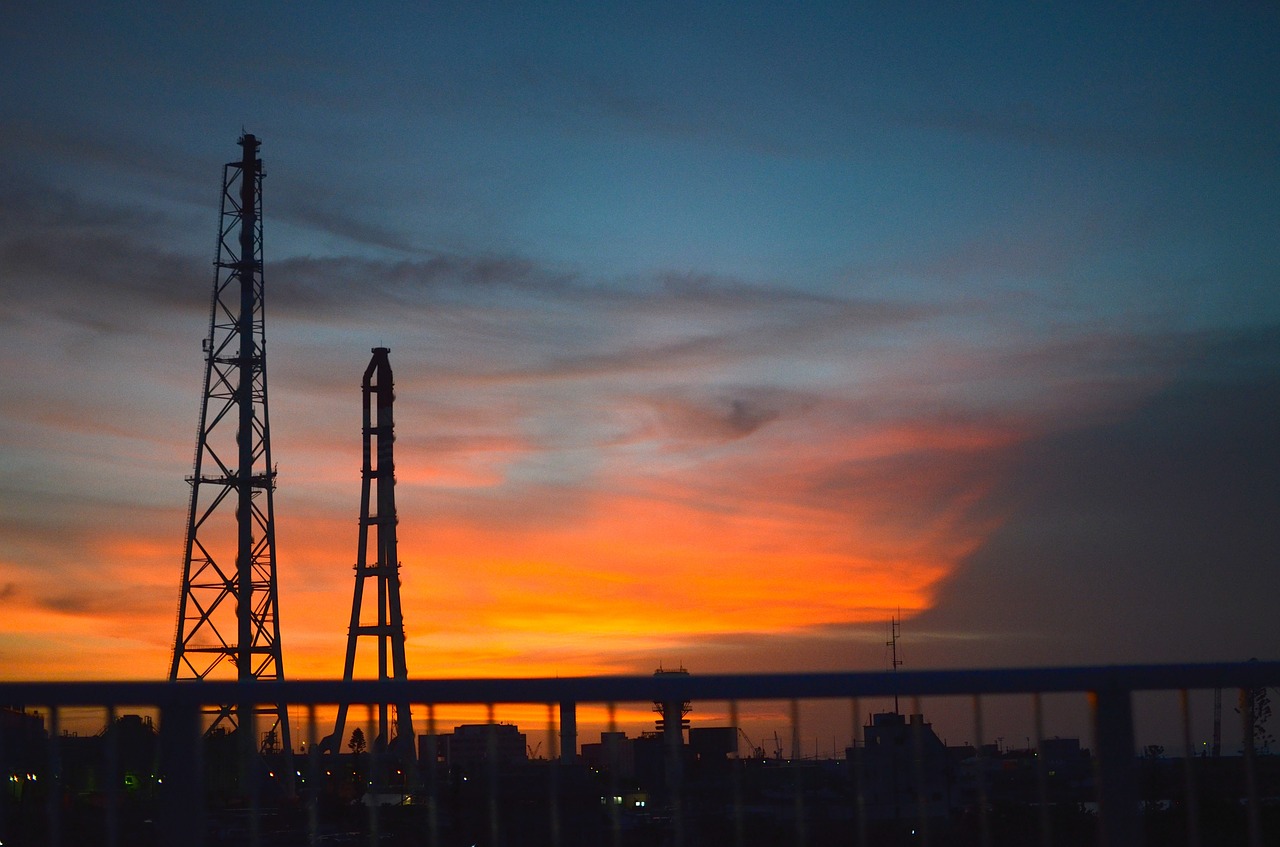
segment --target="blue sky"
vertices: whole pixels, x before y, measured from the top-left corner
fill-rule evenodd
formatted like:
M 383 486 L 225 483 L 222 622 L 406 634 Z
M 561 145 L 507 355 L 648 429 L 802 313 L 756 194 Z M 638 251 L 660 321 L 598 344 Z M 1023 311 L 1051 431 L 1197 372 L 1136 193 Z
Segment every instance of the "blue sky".
M 644 671 L 665 660 L 701 669 L 883 667 L 883 621 L 901 607 L 914 666 L 1273 658 L 1280 493 L 1276 390 L 1280 382 L 1280 127 L 1279 12 L 1259 3 L 1116 9 L 1110 5 L 762 4 L 543 4 L 222 4 L 208 11 L 158 4 L 16 4 L 0 23 L 0 151 L 0 605 L 0 655 L 14 676 L 161 675 L 171 643 L 222 165 L 238 157 L 242 130 L 264 139 L 268 335 L 286 666 L 297 676 L 336 674 L 345 635 L 330 624 L 348 602 L 358 484 L 359 378 L 371 347 L 387 345 L 397 375 L 401 520 L 411 667 L 416 675 Z

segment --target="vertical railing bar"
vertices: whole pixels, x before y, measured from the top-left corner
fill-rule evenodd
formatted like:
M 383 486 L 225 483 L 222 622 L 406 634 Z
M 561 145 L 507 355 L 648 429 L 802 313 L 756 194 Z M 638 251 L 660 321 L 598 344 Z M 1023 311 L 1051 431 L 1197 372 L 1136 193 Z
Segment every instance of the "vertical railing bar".
M 986 765 L 984 749 L 984 727 L 981 695 L 976 694 L 971 698 L 974 716 L 975 748 L 976 752 L 975 763 L 977 783 L 980 843 L 984 847 L 991 847 L 991 839 L 986 780 Z
M 1201 847 L 1200 817 L 1199 800 L 1195 776 L 1195 759 L 1192 739 L 1190 698 L 1188 690 L 1184 688 L 1179 691 L 1182 722 L 1182 728 L 1184 755 L 1184 794 L 1187 812 L 1186 827 L 1188 847 Z
M 552 847 L 560 847 L 561 843 L 560 771 L 562 767 L 558 730 L 555 718 L 556 707 L 554 703 L 547 703 L 547 724 L 549 769 L 550 775 L 548 780 L 549 800 L 549 816 L 550 838 Z
M 1100 842 L 1105 847 L 1141 847 L 1143 831 L 1138 812 L 1138 795 L 1135 778 L 1135 749 L 1131 691 L 1116 680 L 1090 694 L 1093 702 L 1099 811 Z
M 240 723 L 238 730 L 240 734 L 238 750 L 241 759 L 240 768 L 243 781 L 242 789 L 245 793 L 249 809 L 249 836 L 251 847 L 262 847 L 261 828 L 261 813 L 259 792 L 260 780 L 259 756 L 257 743 L 257 703 L 250 702 L 242 705 Z
M 911 728 L 912 760 L 912 777 L 914 782 L 917 801 L 917 829 L 921 844 L 926 847 L 930 844 L 928 805 L 929 799 L 924 766 L 924 731 L 923 710 L 920 697 L 916 694 L 912 699 L 912 713 L 909 717 Z
M 565 765 L 576 765 L 578 755 L 576 701 L 561 701 L 560 706 L 560 752 L 561 760 Z
M 172 697 L 160 704 L 160 761 L 157 775 L 162 782 L 159 788 L 158 843 L 167 847 L 201 847 L 206 841 L 203 753 L 201 718 L 201 704 L 185 698 Z M 233 764 L 239 760 L 237 751 Z
M 561 760 L 564 764 L 573 765 L 577 763 L 577 726 L 576 701 L 561 701 L 560 706 L 560 752 Z
M 1043 700 L 1040 692 L 1033 692 L 1032 697 L 1033 714 L 1036 743 L 1035 751 L 1037 788 L 1039 807 L 1039 822 L 1041 847 L 1052 847 L 1052 833 L 1048 794 L 1048 769 L 1044 749 L 1044 735 Z
M 792 755 L 791 764 L 794 780 L 794 808 L 795 846 L 802 847 L 806 843 L 805 814 L 802 774 L 803 776 L 799 710 L 799 701 L 793 698 L 790 702 L 791 738 Z
M 864 757 L 865 750 L 859 751 L 858 736 L 862 723 L 860 698 L 854 696 L 851 700 L 851 714 L 852 722 L 851 749 L 853 760 L 849 764 L 854 785 L 857 847 L 867 847 L 868 841 L 866 811 Z
M 380 778 L 379 774 L 380 760 L 379 752 L 380 738 L 375 729 L 380 724 L 375 720 L 374 703 L 365 703 L 365 728 L 366 746 L 369 756 L 369 774 L 361 774 L 360 798 L 366 807 L 366 817 L 370 847 L 378 847 L 380 835 L 380 811 L 376 788 L 380 788 Z M 357 771 L 360 772 L 358 757 L 363 754 L 357 752 Z
M 500 847 L 500 835 L 498 815 L 498 779 L 497 742 L 494 704 L 490 701 L 486 706 L 487 717 L 486 740 L 486 804 L 490 844 L 494 847 Z
M 7 733 L 0 731 L 0 779 L 16 778 L 17 774 L 14 768 L 18 761 L 16 756 L 12 765 L 10 764 L 4 740 Z M 4 812 L 6 803 L 0 800 L 0 833 L 8 831 L 6 824 L 7 817 Z M 14 704 L 14 708 L 24 716 L 18 719 L 25 721 L 25 705 Z M 15 815 L 14 824 L 14 830 L 17 831 L 18 819 Z M 6 785 L 3 790 L 15 790 Z
M 671 825 L 671 843 L 676 847 L 684 847 L 685 808 L 684 801 L 684 750 L 683 727 L 684 713 L 682 700 L 671 700 L 655 701 L 655 707 L 661 711 L 661 744 L 663 752 L 664 802 L 669 810 Z
M 616 802 L 618 787 L 619 748 L 614 737 L 616 730 L 616 703 L 610 700 L 607 704 L 608 743 L 600 745 L 605 756 L 608 769 L 608 796 L 607 800 L 610 816 L 611 839 L 614 847 L 621 847 L 622 837 L 621 820 L 620 816 L 621 810 L 620 804 Z
M 48 844 L 52 847 L 58 847 L 61 843 L 61 819 L 60 804 L 62 789 L 60 750 L 60 713 L 58 705 L 50 705 L 49 709 L 50 719 L 50 737 L 47 752 L 48 777 L 46 787 L 46 804 Z
M 1242 717 L 1242 741 L 1247 799 L 1247 812 L 1249 847 L 1262 847 L 1262 842 L 1256 772 L 1254 699 L 1251 689 L 1241 687 L 1239 691 L 1239 711 Z
M 319 839 L 319 802 L 322 783 L 319 771 L 320 765 L 318 743 L 317 710 L 314 701 L 306 704 L 307 724 L 307 754 L 306 765 L 308 769 L 307 786 L 304 795 L 306 804 L 308 839 L 309 847 L 317 847 Z
M 0 732 L 0 779 L 17 778 L 16 766 L 21 757 L 8 753 L 5 744 L 5 737 L 8 733 Z M 6 825 L 7 818 L 4 811 L 6 803 L 0 800 L 0 833 L 9 831 Z M 13 704 L 14 708 L 23 716 L 19 720 L 25 722 L 25 705 Z M 16 833 L 20 819 L 15 810 L 13 828 Z M 5 785 L 3 790 L 25 790 L 25 786 L 21 789 L 15 789 Z M 9 755 L 14 755 L 13 764 L 9 760 Z
M 107 847 L 119 847 L 119 745 L 116 708 L 113 704 L 106 707 L 106 748 L 105 752 L 106 814 L 105 826 Z
M 430 720 L 424 722 L 424 734 L 415 734 L 411 757 L 413 781 L 409 789 L 411 793 L 411 802 L 416 805 L 414 817 L 421 832 L 427 832 L 430 839 L 431 815 L 428 784 L 425 780 L 429 777 L 424 769 L 425 760 L 424 744 L 430 746 L 426 740 L 430 731 Z M 410 704 L 410 708 L 417 707 L 416 713 L 420 714 L 429 710 L 429 705 L 422 702 Z
M 434 703 L 428 703 L 426 707 L 427 711 L 427 761 L 428 797 L 427 810 L 429 843 L 430 847 L 440 847 L 439 812 L 439 742 Z
M 286 724 L 278 728 L 277 737 L 281 753 L 281 765 L 287 781 L 281 784 L 282 796 L 285 803 L 296 804 L 303 801 L 303 797 L 299 792 L 299 785 L 302 779 L 302 775 L 293 745 L 302 743 L 296 725 L 291 728 Z M 285 703 L 277 714 L 277 724 L 285 720 L 287 714 L 292 714 L 289 710 L 289 706 L 300 707 L 302 703 Z M 288 745 L 283 744 L 286 737 L 289 741 Z
M 740 725 L 739 705 L 737 700 L 729 700 L 729 720 L 735 735 L 735 743 L 738 754 L 732 764 L 732 781 L 731 785 L 733 809 L 734 843 L 735 847 L 744 847 L 745 833 L 743 815 L 743 775 L 744 761 L 741 756 L 739 738 L 742 731 Z M 751 751 L 753 759 L 755 751 Z

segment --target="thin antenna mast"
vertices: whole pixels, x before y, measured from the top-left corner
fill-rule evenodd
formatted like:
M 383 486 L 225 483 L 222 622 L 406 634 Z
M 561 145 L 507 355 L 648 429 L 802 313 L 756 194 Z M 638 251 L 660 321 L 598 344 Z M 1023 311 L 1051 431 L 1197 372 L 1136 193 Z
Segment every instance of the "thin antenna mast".
M 891 647 L 892 651 L 892 669 L 895 677 L 894 696 L 894 714 L 899 713 L 899 697 L 896 684 L 896 676 L 898 667 L 903 664 L 902 660 L 898 659 L 897 650 L 897 643 L 900 636 L 901 616 L 900 618 L 900 609 L 895 617 L 891 617 L 890 626 L 890 640 L 886 642 L 886 646 Z

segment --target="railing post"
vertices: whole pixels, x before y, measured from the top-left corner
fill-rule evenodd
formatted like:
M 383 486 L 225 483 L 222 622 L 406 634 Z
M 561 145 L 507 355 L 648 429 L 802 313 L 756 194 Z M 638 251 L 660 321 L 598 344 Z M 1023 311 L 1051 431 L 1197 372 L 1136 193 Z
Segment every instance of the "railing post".
M 974 719 L 976 783 L 977 806 L 979 825 L 980 844 L 984 847 L 990 847 L 991 839 L 988 790 L 987 785 L 987 766 L 984 748 L 985 730 L 981 696 L 975 693 L 972 698 Z
M 684 847 L 684 803 L 683 766 L 684 746 L 682 725 L 683 717 L 683 703 L 679 700 L 664 700 L 662 704 L 663 731 L 662 738 L 664 753 L 664 791 L 671 816 L 672 826 L 672 844 L 676 847 Z
M 793 836 L 795 846 L 802 847 L 806 842 L 804 791 L 803 778 L 804 774 L 799 711 L 799 701 L 793 698 L 790 702 L 791 741 L 791 765 L 793 781 Z
M 608 804 L 611 842 L 612 847 L 622 847 L 621 807 L 621 797 L 619 793 L 619 772 L 621 761 L 620 757 L 621 749 L 614 734 L 617 730 L 616 713 L 616 704 L 611 701 L 607 704 L 608 722 L 608 743 L 601 745 L 608 773 Z
M 1254 689 L 1242 687 L 1239 691 L 1239 705 L 1238 710 L 1242 718 L 1242 754 L 1245 771 L 1245 794 L 1249 843 L 1250 847 L 1258 847 L 1262 844 L 1258 788 L 1256 772 L 1254 694 Z
M 427 731 L 426 754 L 428 801 L 427 808 L 429 847 L 440 847 L 439 800 L 439 760 L 440 754 L 434 703 L 429 703 L 427 707 Z
M 554 703 L 547 703 L 548 767 L 549 771 L 548 788 L 549 831 L 551 847 L 561 847 L 561 821 L 560 810 L 561 806 L 560 787 L 560 746 L 557 742 L 557 729 L 554 716 L 555 708 Z
M 486 805 L 489 833 L 489 843 L 495 847 L 501 844 L 498 810 L 499 804 L 498 792 L 499 768 L 494 704 L 490 702 L 487 706 L 486 744 L 485 761 L 485 783 Z
M 307 787 L 303 793 L 307 814 L 308 847 L 317 847 L 319 840 L 319 806 L 323 782 L 321 774 L 320 750 L 318 746 L 317 711 L 315 703 L 308 703 L 306 708 L 307 716 L 306 763 L 308 770 L 306 781 Z
M 166 847 L 203 847 L 205 840 L 203 764 L 199 705 L 188 698 L 174 697 L 162 706 L 160 732 L 161 763 L 160 776 L 163 781 L 160 843 Z
M 856 822 L 856 844 L 860 847 L 867 847 L 868 842 L 867 831 L 866 787 L 863 754 L 859 752 L 858 734 L 862 725 L 860 699 L 854 698 L 851 705 L 852 731 L 849 753 L 852 758 L 849 763 L 854 787 L 854 811 Z
M 1195 751 L 1192 740 L 1190 702 L 1189 692 L 1186 688 L 1179 691 L 1182 719 L 1184 762 L 1184 793 L 1187 815 L 1186 819 L 1187 841 L 1188 847 L 1201 847 L 1202 843 L 1197 782 L 1195 777 L 1196 765 Z
M 115 705 L 107 708 L 104 736 L 106 746 L 105 755 L 106 847 L 119 847 L 119 793 L 120 781 L 119 754 L 119 730 Z
M 1044 752 L 1043 704 L 1041 694 L 1037 692 L 1033 696 L 1033 712 L 1036 737 L 1036 777 L 1039 814 L 1038 813 L 1041 847 L 1052 847 L 1052 830 L 1049 801 L 1048 782 L 1048 766 Z
M 1101 847 L 1142 847 L 1143 830 L 1139 813 L 1135 768 L 1135 744 L 1132 713 L 1131 692 L 1114 681 L 1109 685 L 1091 693 L 1097 764 L 1100 841 Z
M 576 703 L 572 701 L 561 701 L 560 706 L 560 721 L 561 741 L 560 760 L 562 764 L 567 765 L 575 764 L 577 760 L 577 737 L 576 714 Z
M 49 706 L 50 729 L 49 734 L 47 773 L 45 780 L 47 827 L 47 844 L 51 847 L 61 846 L 62 805 L 65 788 L 64 789 L 60 750 L 60 719 L 59 708 L 55 703 Z

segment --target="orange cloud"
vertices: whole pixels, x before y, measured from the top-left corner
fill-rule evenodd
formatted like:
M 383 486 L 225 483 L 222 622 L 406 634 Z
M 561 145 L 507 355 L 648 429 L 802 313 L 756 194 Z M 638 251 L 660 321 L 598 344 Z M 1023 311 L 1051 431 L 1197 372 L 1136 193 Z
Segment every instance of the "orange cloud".
M 416 677 L 576 675 L 646 671 L 694 640 L 745 633 L 799 634 L 811 628 L 883 620 L 892 609 L 909 613 L 929 607 L 935 587 L 997 524 L 981 507 L 993 473 L 989 458 L 1018 439 L 1011 430 L 926 422 L 848 425 L 831 407 L 787 418 L 765 402 L 697 406 L 662 400 L 651 418 L 621 414 L 600 432 L 609 440 L 592 454 L 591 465 L 487 417 L 468 435 L 463 416 L 430 434 L 397 440 L 399 535 L 410 675 Z M 67 585 L 10 566 L 0 576 L 18 587 L 5 599 L 7 649 L 26 657 L 6 665 L 6 675 L 32 678 L 85 675 L 85 665 L 59 653 L 67 638 L 129 639 L 128 658 L 94 661 L 94 675 L 161 678 L 167 672 L 180 574 L 182 509 L 178 504 L 134 525 L 95 517 L 77 555 L 96 581 Z M 295 472 L 287 465 L 276 497 L 280 611 L 286 674 L 296 678 L 337 677 L 342 671 L 354 579 L 359 481 L 357 450 L 347 449 L 335 459 L 322 440 L 293 449 Z M 362 645 L 356 675 L 372 676 L 370 645 Z M 626 434 L 625 419 L 641 421 Z

